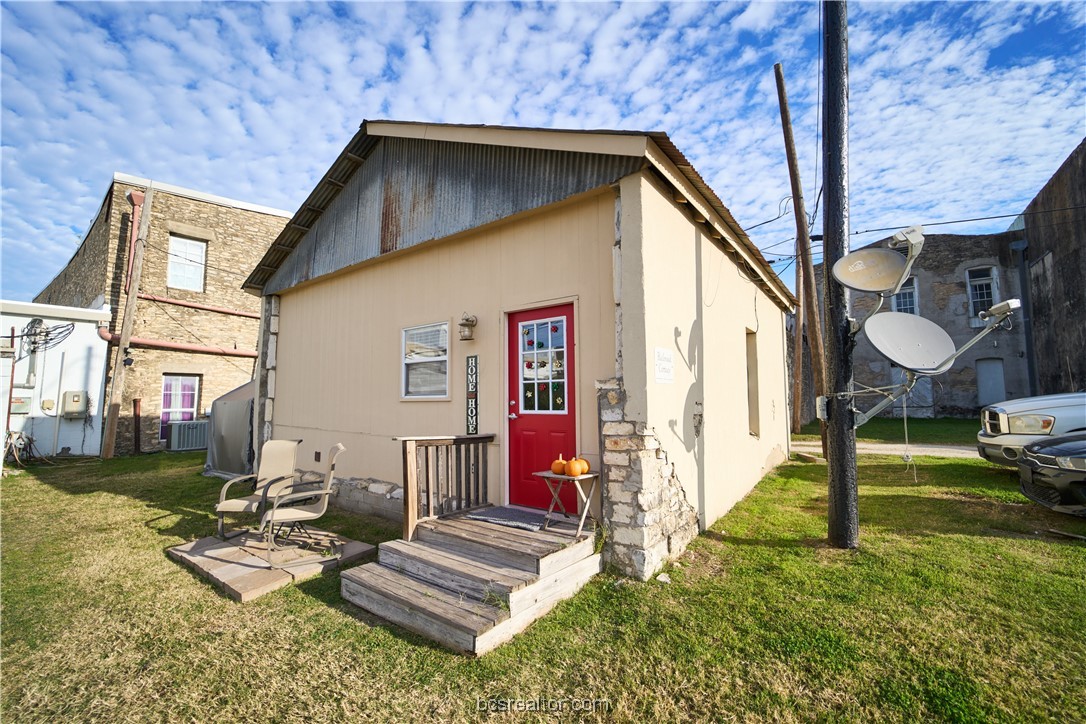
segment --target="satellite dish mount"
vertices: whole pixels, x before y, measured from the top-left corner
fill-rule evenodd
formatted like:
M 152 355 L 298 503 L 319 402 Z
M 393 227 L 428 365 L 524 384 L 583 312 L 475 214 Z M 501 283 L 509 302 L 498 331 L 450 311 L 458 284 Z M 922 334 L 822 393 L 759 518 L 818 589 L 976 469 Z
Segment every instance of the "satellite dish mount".
M 1010 299 L 995 305 L 978 316 L 987 323 L 983 329 L 959 350 L 943 328 L 920 315 L 888 311 L 875 316 L 887 298 L 899 293 L 924 245 L 923 227 L 915 226 L 895 234 L 888 246 L 862 249 L 844 256 L 833 265 L 832 272 L 834 278 L 845 287 L 856 291 L 879 294 L 879 302 L 860 322 L 852 321 L 852 335 L 863 329 L 876 351 L 905 372 L 906 380 L 896 387 L 870 390 L 887 396 L 867 412 L 856 412 L 855 423 L 856 428 L 864 424 L 910 391 L 919 377 L 944 374 L 962 354 L 1004 323 L 1021 305 L 1019 299 Z M 818 418 L 825 420 L 828 407 L 825 398 L 818 398 Z M 854 398 L 858 392 L 851 390 L 831 395 L 838 398 Z M 904 254 L 894 249 L 904 249 Z

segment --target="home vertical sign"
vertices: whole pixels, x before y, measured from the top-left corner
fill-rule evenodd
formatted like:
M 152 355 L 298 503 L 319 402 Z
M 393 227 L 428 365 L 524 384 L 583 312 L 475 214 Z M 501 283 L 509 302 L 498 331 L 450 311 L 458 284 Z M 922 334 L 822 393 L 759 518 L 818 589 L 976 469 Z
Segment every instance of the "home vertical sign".
M 467 434 L 472 435 L 478 433 L 478 355 L 469 355 L 466 359 L 466 422 Z

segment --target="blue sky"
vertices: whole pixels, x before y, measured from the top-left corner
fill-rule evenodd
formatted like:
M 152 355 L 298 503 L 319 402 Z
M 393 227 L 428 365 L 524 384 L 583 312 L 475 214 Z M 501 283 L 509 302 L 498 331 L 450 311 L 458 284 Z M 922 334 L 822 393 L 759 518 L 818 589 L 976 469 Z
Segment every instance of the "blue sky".
M 699 3 L 348 3 L 340 4 L 248 3 L 2 3 L 0 7 L 0 125 L 2 197 L 0 297 L 29 300 L 58 272 L 76 250 L 116 171 L 291 211 L 296 209 L 364 118 L 574 128 L 661 130 L 668 132 L 746 228 L 772 218 L 789 192 L 772 67 L 784 63 L 809 212 L 816 196 L 819 9 L 815 2 Z M 851 123 L 850 138 L 851 224 L 856 230 L 1020 212 L 1086 134 L 1086 3 L 853 3 L 849 3 Z M 790 214 L 750 232 L 771 260 L 790 252 L 795 223 Z M 1005 229 L 1010 219 L 936 228 L 963 233 Z M 876 234 L 853 237 L 856 246 L 880 237 Z

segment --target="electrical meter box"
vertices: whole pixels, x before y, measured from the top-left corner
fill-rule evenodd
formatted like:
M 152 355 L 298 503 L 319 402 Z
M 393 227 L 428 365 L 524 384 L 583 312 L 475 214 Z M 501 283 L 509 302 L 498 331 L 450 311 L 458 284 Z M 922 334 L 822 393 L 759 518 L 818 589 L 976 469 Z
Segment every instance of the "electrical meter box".
M 63 393 L 62 403 L 60 412 L 64 418 L 71 419 L 85 418 L 88 413 L 88 395 L 87 391 L 67 391 Z

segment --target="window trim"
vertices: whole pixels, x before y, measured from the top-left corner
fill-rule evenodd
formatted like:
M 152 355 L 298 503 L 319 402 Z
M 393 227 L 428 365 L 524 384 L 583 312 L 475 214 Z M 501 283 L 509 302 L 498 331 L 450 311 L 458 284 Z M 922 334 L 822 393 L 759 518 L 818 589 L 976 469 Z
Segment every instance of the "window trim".
M 977 316 L 977 312 L 987 310 L 974 310 L 973 283 L 970 277 L 971 272 L 987 270 L 991 287 L 992 305 L 998 304 L 1002 300 L 997 269 L 996 265 L 982 265 L 966 269 L 965 275 L 967 298 L 970 326 L 977 327 L 985 326 L 986 323 Z
M 400 380 L 400 400 L 405 402 L 418 401 L 438 401 L 451 399 L 450 383 L 451 369 L 451 344 L 452 340 L 450 334 L 451 320 L 440 321 L 410 326 L 401 329 Z M 446 361 L 445 386 L 444 394 L 437 395 L 407 395 L 407 373 L 408 365 L 424 362 L 439 362 Z M 406 356 L 406 342 L 408 333 L 415 330 L 441 326 L 445 328 L 446 342 L 446 348 L 444 357 L 433 357 L 408 363 Z
M 159 442 L 167 441 L 167 435 L 163 433 L 163 423 L 162 416 L 168 412 L 185 412 L 188 408 L 171 407 L 168 411 L 164 405 L 166 380 L 170 378 L 184 379 L 189 378 L 196 380 L 196 388 L 192 410 L 193 416 L 193 422 L 197 420 L 200 413 L 200 403 L 203 390 L 203 375 L 188 373 L 173 373 L 163 372 L 162 377 L 162 383 L 160 387 L 159 412 Z M 171 422 L 177 421 L 166 421 L 166 426 Z
M 179 234 L 171 233 L 169 237 L 167 263 L 167 288 L 187 291 L 197 293 L 205 293 L 207 289 L 207 262 L 209 243 L 205 240 Z M 189 244 L 200 244 L 203 252 L 203 258 L 199 265 L 201 271 L 200 278 L 200 288 L 196 289 L 188 286 L 178 286 L 172 282 L 178 281 L 172 278 L 172 270 L 175 265 L 180 266 L 196 267 L 197 263 L 181 255 L 173 247 L 175 240 Z
M 920 311 L 918 287 L 915 275 L 908 277 L 899 290 L 898 293 L 891 296 L 891 311 L 920 316 Z M 914 311 L 903 311 L 899 309 L 898 297 L 907 286 L 911 287 Z

